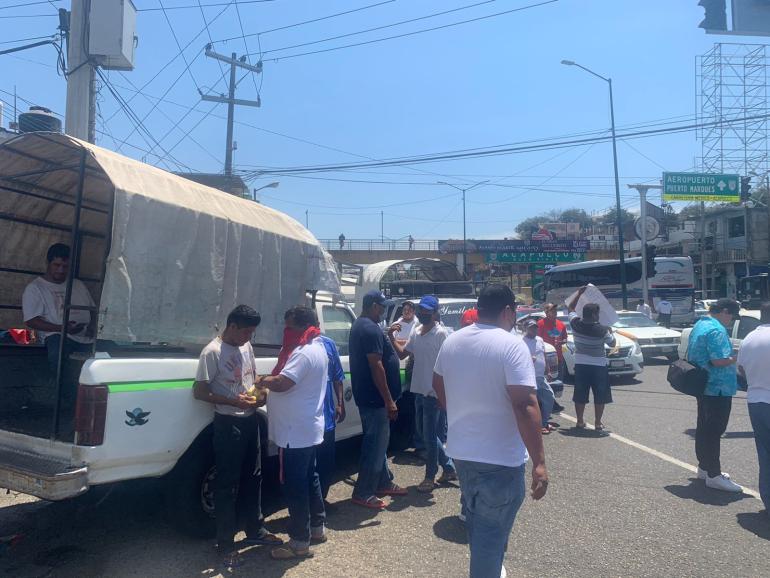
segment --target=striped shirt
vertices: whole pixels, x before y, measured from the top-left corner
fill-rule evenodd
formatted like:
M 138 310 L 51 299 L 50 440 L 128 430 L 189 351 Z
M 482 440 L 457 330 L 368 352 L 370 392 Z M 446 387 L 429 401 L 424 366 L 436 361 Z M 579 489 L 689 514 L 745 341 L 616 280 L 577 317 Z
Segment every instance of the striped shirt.
M 603 366 L 607 366 L 607 358 L 604 346 L 614 347 L 616 342 L 613 334 L 608 328 L 597 323 L 585 323 L 574 311 L 569 314 L 570 324 L 572 328 L 575 347 L 575 363 L 583 365 Z

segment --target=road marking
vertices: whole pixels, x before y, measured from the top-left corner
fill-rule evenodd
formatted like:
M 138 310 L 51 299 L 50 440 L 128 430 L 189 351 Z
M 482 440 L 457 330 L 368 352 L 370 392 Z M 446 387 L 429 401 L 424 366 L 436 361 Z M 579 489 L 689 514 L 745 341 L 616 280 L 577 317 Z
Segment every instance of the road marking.
M 684 469 L 697 474 L 697 467 L 664 453 L 644 445 L 620 435 L 612 432 L 606 432 L 608 436 L 620 442 L 640 450 L 672 464 L 676 465 Z M 744 493 L 756 499 L 761 500 L 760 494 L 756 491 L 745 486 L 742 486 Z M 559 416 L 574 423 L 577 423 L 577 418 L 562 412 Z M 593 430 L 594 426 L 586 423 L 586 427 Z

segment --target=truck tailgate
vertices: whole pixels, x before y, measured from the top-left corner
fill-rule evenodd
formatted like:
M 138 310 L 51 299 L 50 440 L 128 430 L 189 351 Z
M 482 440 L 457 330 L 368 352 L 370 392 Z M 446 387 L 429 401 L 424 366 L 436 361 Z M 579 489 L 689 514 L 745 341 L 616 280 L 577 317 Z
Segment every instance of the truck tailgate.
M 0 487 L 54 501 L 70 498 L 81 494 L 87 491 L 88 487 L 87 479 L 88 467 L 72 467 L 70 460 L 66 460 L 59 457 L 41 455 L 0 444 Z

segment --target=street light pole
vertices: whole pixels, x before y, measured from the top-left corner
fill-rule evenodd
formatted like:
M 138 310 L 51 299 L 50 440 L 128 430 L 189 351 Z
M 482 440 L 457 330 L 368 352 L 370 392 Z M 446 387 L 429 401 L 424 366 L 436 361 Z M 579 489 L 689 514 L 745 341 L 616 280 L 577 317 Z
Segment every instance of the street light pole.
M 622 219 L 622 211 L 620 197 L 619 177 L 618 166 L 616 140 L 616 132 L 614 112 L 614 107 L 612 79 L 603 76 L 573 61 L 567 60 L 562 60 L 561 63 L 567 66 L 575 66 L 608 83 L 611 120 L 611 129 L 614 171 L 615 190 L 616 200 L 616 225 L 618 232 L 618 238 L 621 288 L 623 310 L 628 309 L 627 279 L 625 264 L 623 226 Z
M 252 194 L 252 200 L 259 203 L 260 202 L 257 198 L 257 193 L 262 190 L 268 188 L 278 188 L 280 184 L 279 182 L 272 182 L 270 183 L 265 185 L 261 187 L 253 189 Z
M 462 270 L 464 278 L 467 274 L 467 254 L 466 215 L 466 192 L 489 182 L 489 180 L 485 180 L 474 184 L 470 186 L 462 187 L 443 181 L 439 181 L 438 184 L 446 185 L 462 192 L 463 224 L 463 248 L 462 252 L 463 256 L 463 266 Z

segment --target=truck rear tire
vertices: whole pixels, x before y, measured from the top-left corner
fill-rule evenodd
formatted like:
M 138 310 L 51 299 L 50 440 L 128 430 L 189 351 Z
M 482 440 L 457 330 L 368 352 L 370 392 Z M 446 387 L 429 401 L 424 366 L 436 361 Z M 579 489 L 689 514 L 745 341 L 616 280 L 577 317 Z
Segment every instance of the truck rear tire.
M 211 538 L 215 536 L 215 522 L 213 504 L 213 491 L 212 484 L 214 473 L 214 454 L 211 436 L 209 431 L 200 436 L 186 452 L 166 478 L 165 500 L 167 512 L 172 525 L 182 533 L 195 538 Z

